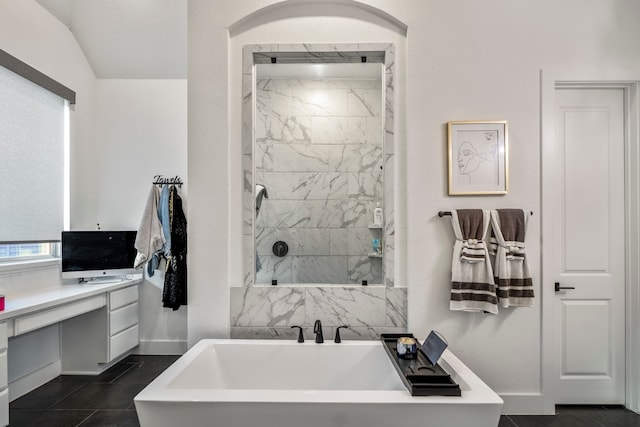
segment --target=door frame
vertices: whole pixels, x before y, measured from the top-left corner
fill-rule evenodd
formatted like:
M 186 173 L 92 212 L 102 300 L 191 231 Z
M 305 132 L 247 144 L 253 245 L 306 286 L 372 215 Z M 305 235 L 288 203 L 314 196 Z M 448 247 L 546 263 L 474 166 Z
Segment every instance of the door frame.
M 554 235 L 552 206 L 544 204 L 544 193 L 555 187 L 546 171 L 556 167 L 550 148 L 555 141 L 555 125 L 554 120 L 556 88 L 619 88 L 624 90 L 626 115 L 625 130 L 625 236 L 625 281 L 626 285 L 625 296 L 625 338 L 626 344 L 625 407 L 640 414 L 640 366 L 632 361 L 640 360 L 640 336 L 631 333 L 634 325 L 640 326 L 640 245 L 640 119 L 638 103 L 640 92 L 640 69 L 592 72 L 581 70 L 556 70 L 546 69 L 541 71 L 541 197 L 540 201 L 542 216 L 541 221 L 541 258 L 542 282 L 540 287 L 542 297 L 541 320 L 541 383 L 543 414 L 555 414 L 555 398 L 553 388 L 554 379 L 558 368 L 553 346 L 555 322 L 553 310 L 553 302 L 555 297 L 552 284 L 556 281 L 552 270 L 544 266 L 553 265 L 550 253 L 545 252 L 545 244 L 551 244 Z

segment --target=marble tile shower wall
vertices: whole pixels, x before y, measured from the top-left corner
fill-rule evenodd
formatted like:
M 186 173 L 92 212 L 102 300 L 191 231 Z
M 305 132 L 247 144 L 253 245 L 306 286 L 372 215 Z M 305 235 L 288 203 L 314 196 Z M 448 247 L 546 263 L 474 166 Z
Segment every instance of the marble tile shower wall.
M 290 328 L 294 325 L 303 326 L 305 340 L 314 340 L 313 327 L 316 318 L 322 321 L 325 340 L 333 340 L 336 326 L 349 326 L 345 331 L 341 330 L 341 336 L 346 339 L 378 339 L 381 333 L 406 332 L 407 318 L 407 289 L 378 286 L 373 287 L 295 286 L 297 287 L 278 286 L 276 287 L 231 287 L 231 326 L 230 337 L 236 339 L 295 339 L 298 331 Z
M 270 283 L 274 278 L 280 283 L 312 283 L 359 284 L 365 279 L 371 284 L 384 284 L 383 259 L 370 256 L 373 238 L 383 239 L 383 230 L 369 228 L 376 204 L 383 201 L 382 95 L 380 80 L 328 80 L 268 79 L 257 81 L 255 133 L 255 182 L 267 188 L 269 198 L 263 200 L 256 222 L 256 248 L 261 266 L 256 276 L 256 283 Z M 273 254 L 272 247 L 277 240 L 287 242 L 289 254 L 280 258 Z M 314 292 L 326 292 L 321 290 L 300 290 L 312 297 Z

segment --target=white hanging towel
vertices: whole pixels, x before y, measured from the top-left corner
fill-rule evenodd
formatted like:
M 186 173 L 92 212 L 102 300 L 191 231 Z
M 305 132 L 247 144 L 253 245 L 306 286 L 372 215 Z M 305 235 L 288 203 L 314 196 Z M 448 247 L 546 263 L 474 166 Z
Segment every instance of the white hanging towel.
M 452 224 L 456 240 L 454 245 L 452 261 L 452 283 L 450 303 L 450 309 L 456 311 L 486 312 L 493 314 L 498 314 L 496 290 L 493 273 L 485 240 L 490 222 L 490 214 L 488 210 L 472 209 L 452 210 Z
M 504 307 L 516 306 L 521 307 L 532 307 L 534 303 L 534 296 L 532 280 L 526 256 L 525 239 L 529 215 L 522 209 L 500 209 L 491 211 L 491 220 L 493 232 L 491 239 L 492 253 L 495 246 L 495 264 L 494 269 L 495 279 L 498 289 L 497 293 L 500 305 Z
M 156 185 L 152 185 L 145 207 L 139 228 L 138 229 L 134 245 L 137 251 L 137 254 L 134 263 L 134 268 L 140 268 L 149 261 L 150 257 L 156 252 L 162 249 L 165 242 L 165 238 L 162 229 L 162 225 L 158 216 L 158 207 L 160 196 L 160 191 Z

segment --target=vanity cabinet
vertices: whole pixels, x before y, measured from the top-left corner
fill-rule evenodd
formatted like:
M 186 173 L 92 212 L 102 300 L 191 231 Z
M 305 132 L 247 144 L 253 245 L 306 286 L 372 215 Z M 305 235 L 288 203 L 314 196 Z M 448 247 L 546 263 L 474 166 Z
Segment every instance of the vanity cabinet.
M 96 375 L 103 371 L 106 365 L 116 360 L 125 353 L 139 344 L 138 285 L 133 285 L 106 293 L 106 304 L 99 309 L 67 320 L 61 323 L 62 374 Z
M 0 322 L 0 425 L 4 426 L 9 424 L 9 415 L 8 411 L 9 403 L 8 376 L 7 355 L 8 341 L 7 326 L 5 322 Z
M 60 353 L 60 374 L 98 375 L 111 366 L 139 344 L 138 284 L 143 280 L 139 278 L 127 279 L 120 282 L 91 285 L 64 285 L 59 287 L 39 289 L 32 293 L 7 296 L 6 310 L 0 312 L 0 426 L 6 426 L 9 422 L 9 399 L 8 374 L 9 370 L 7 354 L 9 343 L 8 338 L 28 334 L 54 324 L 59 325 Z M 16 390 L 35 389 L 32 379 L 25 381 L 22 377 L 12 383 Z M 32 377 L 37 382 L 40 378 Z
M 110 292 L 108 306 L 109 328 L 108 351 L 107 363 L 112 361 L 125 352 L 135 347 L 139 344 L 139 329 L 138 324 L 139 320 L 138 301 L 138 285 Z

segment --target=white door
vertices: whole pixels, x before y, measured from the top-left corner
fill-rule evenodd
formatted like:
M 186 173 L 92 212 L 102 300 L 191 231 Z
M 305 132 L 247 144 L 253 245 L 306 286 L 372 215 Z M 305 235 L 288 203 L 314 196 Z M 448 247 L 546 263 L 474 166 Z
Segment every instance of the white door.
M 553 265 L 544 266 L 552 269 L 554 280 L 561 289 L 554 292 L 554 283 L 544 283 L 544 291 L 553 293 L 552 307 L 545 307 L 545 314 L 554 316 L 555 400 L 557 404 L 625 404 L 625 215 L 624 190 L 625 114 L 623 89 L 556 88 L 555 120 L 554 168 L 548 172 L 553 174 L 554 189 L 545 189 L 544 203 L 552 203 L 553 218 L 545 219 L 545 226 L 552 225 L 556 241 L 544 243 L 544 251 L 553 251 L 553 256 L 544 255 Z

